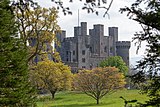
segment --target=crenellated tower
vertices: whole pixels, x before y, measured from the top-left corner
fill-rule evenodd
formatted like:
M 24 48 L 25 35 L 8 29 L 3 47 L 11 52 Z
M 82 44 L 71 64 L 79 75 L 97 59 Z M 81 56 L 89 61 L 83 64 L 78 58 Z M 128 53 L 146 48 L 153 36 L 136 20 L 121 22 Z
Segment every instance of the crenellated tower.
M 109 33 L 109 37 L 110 41 L 109 39 L 110 44 L 109 42 L 110 46 L 110 51 L 109 49 L 110 53 L 110 56 L 116 56 L 117 55 L 116 50 L 116 43 L 118 40 L 118 27 L 109 27 L 108 29 Z
M 116 52 L 118 56 L 121 56 L 124 61 L 125 63 L 126 61 L 126 64 L 129 68 L 129 63 L 130 65 L 129 61 L 130 57 L 129 59 L 129 50 L 131 45 L 130 41 L 117 41 L 116 44 Z
M 91 69 L 98 66 L 100 62 L 110 56 L 115 56 L 117 55 L 122 57 L 122 58 L 126 63 L 129 67 L 129 55 L 130 41 L 118 41 L 118 27 L 109 27 L 109 36 L 105 36 L 104 33 L 104 25 L 100 24 L 95 24 L 92 29 L 89 29 L 89 35 L 87 35 L 87 22 L 81 22 L 80 26 L 74 27 L 74 37 L 66 37 L 66 32 L 64 31 L 63 30 L 61 34 L 57 34 L 57 38 L 61 44 L 58 48 L 56 44 L 55 47 L 60 54 L 62 61 L 66 64 L 70 66 L 71 66 L 72 72 L 76 72 L 80 69 Z

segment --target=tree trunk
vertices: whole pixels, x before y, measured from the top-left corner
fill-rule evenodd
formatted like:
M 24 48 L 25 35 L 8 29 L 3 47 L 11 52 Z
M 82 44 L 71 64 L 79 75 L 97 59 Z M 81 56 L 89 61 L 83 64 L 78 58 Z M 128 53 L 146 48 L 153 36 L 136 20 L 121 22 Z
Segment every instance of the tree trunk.
M 52 91 L 54 90 L 50 91 L 52 95 L 52 99 L 56 98 L 55 97 L 56 90 Z
M 96 99 L 97 105 L 99 104 L 99 98 Z

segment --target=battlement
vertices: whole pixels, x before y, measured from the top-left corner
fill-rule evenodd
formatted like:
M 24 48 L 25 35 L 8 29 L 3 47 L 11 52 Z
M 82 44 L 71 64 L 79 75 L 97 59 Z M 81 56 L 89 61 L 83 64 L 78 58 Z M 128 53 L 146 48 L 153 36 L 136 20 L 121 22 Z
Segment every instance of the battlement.
M 69 37 L 65 38 L 65 41 L 75 41 L 76 38 L 74 37 Z
M 105 26 L 102 24 L 95 24 L 92 26 Z
M 95 24 L 97 25 L 93 25 L 93 29 L 94 29 L 97 30 L 95 29 L 100 30 L 104 32 L 104 25 L 100 24 Z
M 117 41 L 116 43 L 116 47 L 119 48 L 130 48 L 131 44 L 131 42 L 129 41 Z

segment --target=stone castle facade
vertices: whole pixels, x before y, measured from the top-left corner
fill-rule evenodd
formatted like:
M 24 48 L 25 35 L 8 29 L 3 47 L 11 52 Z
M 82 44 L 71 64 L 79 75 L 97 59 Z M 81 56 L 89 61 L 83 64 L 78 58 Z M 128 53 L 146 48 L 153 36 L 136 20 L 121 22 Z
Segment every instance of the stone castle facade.
M 81 22 L 81 26 L 75 27 L 74 28 L 74 37 L 66 37 L 66 31 L 62 31 L 62 33 L 57 34 L 57 38 L 59 41 L 61 45 L 59 46 L 55 45 L 55 49 L 60 53 L 61 58 L 64 63 L 70 66 L 71 66 L 72 72 L 76 72 L 80 69 L 91 69 L 97 67 L 101 61 L 105 59 L 110 56 L 121 56 L 122 58 L 126 63 L 129 67 L 129 57 L 130 41 L 118 41 L 118 27 L 109 27 L 109 36 L 105 36 L 104 33 L 104 25 L 98 24 L 94 25 L 93 28 L 94 29 L 89 29 L 89 35 L 87 35 L 87 22 Z

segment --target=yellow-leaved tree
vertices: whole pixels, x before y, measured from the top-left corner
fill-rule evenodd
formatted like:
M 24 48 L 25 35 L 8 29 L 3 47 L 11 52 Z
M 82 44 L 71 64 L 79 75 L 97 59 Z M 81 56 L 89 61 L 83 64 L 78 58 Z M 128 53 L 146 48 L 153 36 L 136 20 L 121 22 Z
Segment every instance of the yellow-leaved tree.
M 118 69 L 114 67 L 103 67 L 105 68 L 98 67 L 100 68 L 95 68 L 92 70 L 83 70 L 81 71 L 77 74 L 75 74 L 73 82 L 73 85 L 75 89 L 83 92 L 89 96 L 95 99 L 98 105 L 100 99 L 107 94 L 116 90 L 124 87 L 125 83 L 124 79 L 124 75 L 121 73 L 120 73 Z
M 20 35 L 20 37 L 23 41 L 26 47 L 29 51 L 28 56 L 28 62 L 32 61 L 36 55 L 47 53 L 51 54 L 53 53 L 51 47 L 47 50 L 46 48 L 48 48 L 47 44 L 51 44 L 53 41 L 56 42 L 56 40 L 55 36 L 57 32 L 60 32 L 60 28 L 58 24 L 57 17 L 58 19 L 58 12 L 54 7 L 48 8 L 43 8 L 38 5 L 36 7 L 32 7 L 30 3 L 28 3 L 28 6 L 26 3 L 25 7 L 22 7 L 18 5 L 14 5 L 14 11 L 15 17 L 17 21 L 18 27 L 18 31 Z M 48 51 L 43 51 L 46 50 Z M 29 43 L 29 47 L 28 45 Z
M 61 62 L 54 62 L 49 60 L 45 60 L 45 61 L 38 62 L 37 66 L 35 66 L 33 70 L 35 71 L 31 72 L 31 77 L 33 84 L 41 88 L 44 88 L 48 90 L 52 95 L 53 100 L 55 96 L 55 94 L 56 92 L 60 90 L 64 90 L 69 89 L 71 88 L 72 76 L 72 74 L 69 66 L 65 65 Z

